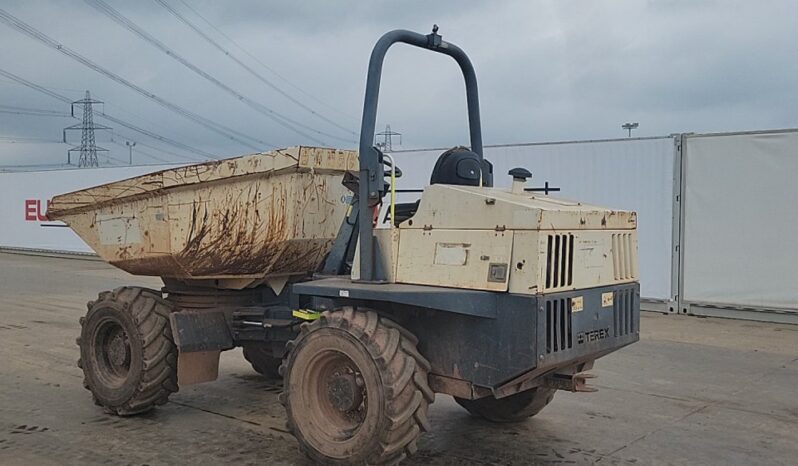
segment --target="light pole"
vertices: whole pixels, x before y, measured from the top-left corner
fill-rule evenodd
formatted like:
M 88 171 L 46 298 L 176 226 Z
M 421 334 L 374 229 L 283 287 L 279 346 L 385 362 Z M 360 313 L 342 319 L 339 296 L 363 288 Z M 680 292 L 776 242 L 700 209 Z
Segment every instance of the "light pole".
M 129 165 L 132 165 L 132 154 L 133 148 L 136 144 L 136 142 L 134 142 L 126 141 L 126 145 L 128 146 L 129 150 Z
M 626 123 L 622 125 L 622 128 L 627 130 L 628 132 L 628 137 L 631 137 L 631 132 L 633 129 L 637 129 L 639 127 L 639 123 L 637 122 L 633 122 L 635 123 Z

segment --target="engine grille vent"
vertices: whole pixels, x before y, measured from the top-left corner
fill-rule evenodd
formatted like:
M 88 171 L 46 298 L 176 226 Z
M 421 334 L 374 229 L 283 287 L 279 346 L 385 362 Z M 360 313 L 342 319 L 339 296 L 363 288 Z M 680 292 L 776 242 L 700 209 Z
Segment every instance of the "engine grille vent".
M 624 336 L 638 331 L 638 322 L 635 321 L 635 315 L 633 311 L 634 307 L 635 289 L 623 289 L 615 292 L 613 300 L 614 324 L 615 336 Z
M 547 241 L 547 253 L 546 274 L 545 289 L 552 289 L 571 286 L 573 282 L 573 255 L 574 235 L 570 234 L 549 234 Z
M 572 321 L 571 298 L 560 298 L 546 301 L 546 353 L 553 353 L 572 348 L 573 344 Z
M 613 260 L 614 280 L 626 280 L 633 279 L 635 275 L 633 259 L 633 245 L 631 233 L 618 233 L 612 235 L 612 248 Z

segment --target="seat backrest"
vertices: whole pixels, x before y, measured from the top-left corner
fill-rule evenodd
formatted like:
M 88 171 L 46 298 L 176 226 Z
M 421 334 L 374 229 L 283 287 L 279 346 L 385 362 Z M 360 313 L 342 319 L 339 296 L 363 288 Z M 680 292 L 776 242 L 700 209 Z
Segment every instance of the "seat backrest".
M 484 159 L 480 169 L 480 159 L 478 155 L 465 147 L 459 146 L 445 151 L 437 160 L 432 172 L 430 180 L 430 184 L 442 184 L 476 186 L 480 186 L 480 175 L 482 178 L 482 186 L 493 187 L 493 168 L 491 163 Z

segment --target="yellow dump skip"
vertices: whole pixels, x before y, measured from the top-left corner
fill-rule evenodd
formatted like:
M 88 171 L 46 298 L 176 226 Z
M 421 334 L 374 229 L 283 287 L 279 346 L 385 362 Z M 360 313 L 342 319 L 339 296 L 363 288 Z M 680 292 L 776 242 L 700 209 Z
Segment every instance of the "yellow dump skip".
M 182 279 L 216 280 L 215 286 L 241 288 L 260 283 L 267 279 L 304 274 L 315 270 L 331 246 L 346 211 L 349 192 L 341 183 L 344 171 L 357 171 L 357 152 L 313 147 L 295 147 L 281 150 L 166 170 L 54 197 L 48 211 L 48 218 L 64 221 L 106 261 L 130 273 Z

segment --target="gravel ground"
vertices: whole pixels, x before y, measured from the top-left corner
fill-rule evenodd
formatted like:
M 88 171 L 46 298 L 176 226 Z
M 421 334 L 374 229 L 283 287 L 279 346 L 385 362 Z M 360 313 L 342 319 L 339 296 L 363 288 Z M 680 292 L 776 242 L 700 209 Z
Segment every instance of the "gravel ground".
M 643 313 L 641 341 L 598 361 L 595 368 L 597 393 L 558 393 L 551 405 L 532 420 L 515 425 L 494 425 L 472 419 L 447 396 L 438 396 L 430 411 L 433 430 L 422 438 L 418 455 L 402 464 L 745 464 L 796 464 L 798 444 L 798 326 Z M 97 261 L 0 253 L 0 465 L 82 464 L 310 464 L 299 452 L 295 440 L 285 432 L 284 412 L 277 399 L 281 384 L 257 376 L 237 350 L 223 353 L 219 381 L 182 388 L 168 404 L 144 416 L 121 418 L 104 415 L 81 385 L 82 373 L 76 366 L 78 319 L 98 292 L 127 284 L 160 287 L 159 280 L 132 276 Z

